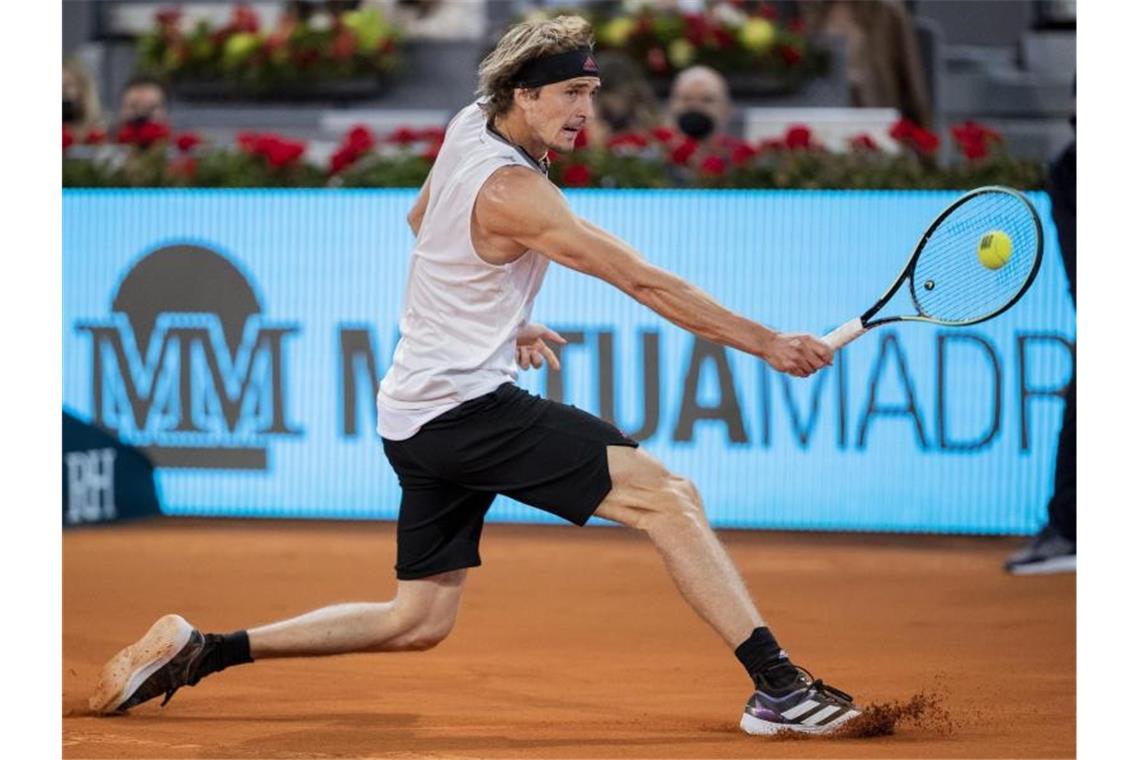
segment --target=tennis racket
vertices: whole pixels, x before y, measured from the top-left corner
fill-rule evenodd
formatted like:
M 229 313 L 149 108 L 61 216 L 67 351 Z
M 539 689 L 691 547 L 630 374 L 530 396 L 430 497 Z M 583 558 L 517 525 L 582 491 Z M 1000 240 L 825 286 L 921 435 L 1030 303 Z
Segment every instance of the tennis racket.
M 956 200 L 935 219 L 919 241 L 911 257 L 887 291 L 864 313 L 837 328 L 821 339 L 835 351 L 878 326 L 900 321 L 921 322 L 950 326 L 971 325 L 996 317 L 1013 306 L 1032 284 L 1042 261 L 1043 239 L 1040 218 L 1028 199 L 1018 191 L 998 186 L 988 186 L 972 190 Z M 915 313 L 876 317 L 906 283 Z

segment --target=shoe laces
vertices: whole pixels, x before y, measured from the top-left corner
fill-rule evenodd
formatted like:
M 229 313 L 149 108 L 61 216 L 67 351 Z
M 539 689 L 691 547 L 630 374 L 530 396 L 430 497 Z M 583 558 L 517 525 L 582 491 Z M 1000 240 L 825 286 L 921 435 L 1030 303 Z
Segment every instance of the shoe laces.
M 827 684 L 821 679 L 816 678 L 805 668 L 797 665 L 793 665 L 800 673 L 803 680 L 807 682 L 807 688 L 829 696 L 841 699 L 849 703 L 854 703 L 853 697 L 845 692 L 831 685 Z

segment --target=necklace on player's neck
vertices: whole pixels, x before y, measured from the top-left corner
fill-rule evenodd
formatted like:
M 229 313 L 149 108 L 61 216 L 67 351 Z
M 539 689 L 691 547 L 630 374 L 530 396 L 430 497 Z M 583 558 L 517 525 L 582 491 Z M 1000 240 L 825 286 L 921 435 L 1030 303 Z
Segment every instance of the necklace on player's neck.
M 488 130 L 495 136 L 504 142 L 510 145 L 523 154 L 528 160 L 545 173 L 549 170 L 549 161 L 546 151 L 541 157 L 537 158 L 519 143 L 506 134 L 505 132 L 495 125 L 493 120 L 487 123 Z

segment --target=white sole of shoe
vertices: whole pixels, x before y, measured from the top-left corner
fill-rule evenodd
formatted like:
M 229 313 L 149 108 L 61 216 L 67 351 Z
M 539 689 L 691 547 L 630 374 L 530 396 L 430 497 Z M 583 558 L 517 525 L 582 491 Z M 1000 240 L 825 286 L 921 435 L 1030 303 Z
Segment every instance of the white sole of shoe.
M 178 615 L 168 614 L 156 621 L 141 639 L 123 649 L 108 661 L 102 670 L 95 691 L 89 699 L 89 707 L 94 713 L 107 714 L 116 712 L 119 706 L 155 672 L 173 659 L 188 642 L 194 629 L 185 619 Z
M 1076 572 L 1077 568 L 1076 555 L 1066 555 L 1034 563 L 1016 566 L 1008 570 L 1013 575 L 1029 575 L 1063 573 Z
M 746 712 L 741 716 L 740 727 L 745 733 L 752 735 L 774 735 L 782 731 L 788 731 L 807 734 L 822 735 L 828 734 L 834 731 L 840 726 L 860 714 L 858 711 L 852 711 L 824 726 L 814 726 L 774 723 L 757 718 Z

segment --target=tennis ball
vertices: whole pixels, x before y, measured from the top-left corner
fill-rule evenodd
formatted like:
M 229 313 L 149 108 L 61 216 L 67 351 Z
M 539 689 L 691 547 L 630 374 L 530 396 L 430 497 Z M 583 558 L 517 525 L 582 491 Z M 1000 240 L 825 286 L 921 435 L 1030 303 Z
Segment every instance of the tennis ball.
M 983 235 L 978 246 L 978 258 L 982 265 L 991 270 L 996 270 L 1007 264 L 1012 252 L 1012 241 L 1006 233 L 996 230 L 992 230 Z

